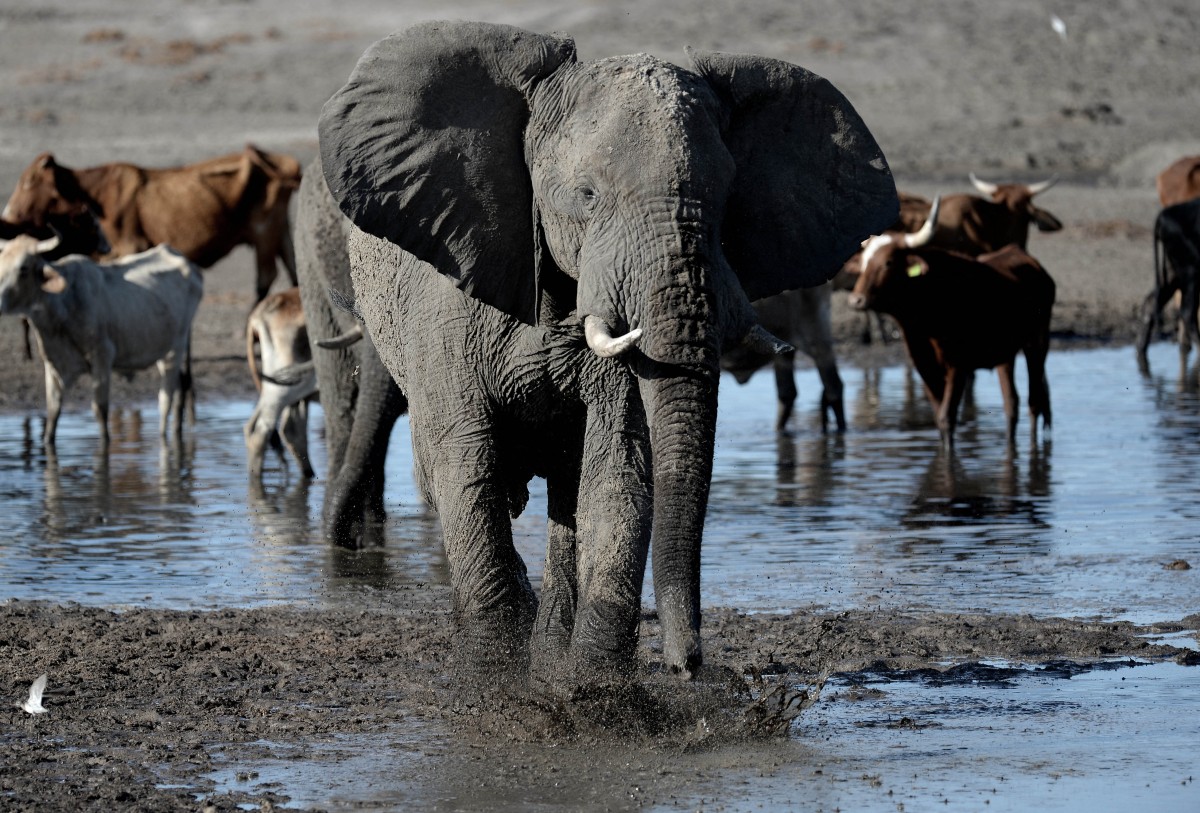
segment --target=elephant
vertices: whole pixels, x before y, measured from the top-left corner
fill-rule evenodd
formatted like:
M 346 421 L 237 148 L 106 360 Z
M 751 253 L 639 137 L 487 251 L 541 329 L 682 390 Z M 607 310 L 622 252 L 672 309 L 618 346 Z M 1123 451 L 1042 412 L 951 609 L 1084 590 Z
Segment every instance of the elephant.
M 327 470 L 322 517 L 322 533 L 329 542 L 342 547 L 355 548 L 380 544 L 385 516 L 384 502 L 385 464 L 390 437 L 396 421 L 407 410 L 407 402 L 369 339 L 345 346 L 313 347 L 312 359 L 325 420 Z M 358 325 L 340 303 L 352 301 L 353 293 L 346 243 L 349 224 L 332 203 L 318 160 L 314 160 L 299 185 L 294 240 L 298 280 L 307 334 L 318 345 L 354 332 Z
M 439 515 L 450 569 L 457 642 L 476 656 L 501 663 L 526 650 L 532 678 L 558 672 L 604 675 L 630 669 L 636 648 L 642 576 L 650 551 L 665 668 L 687 680 L 701 667 L 700 554 L 713 462 L 721 351 L 748 342 L 757 349 L 788 350 L 757 324 L 750 300 L 827 281 L 864 239 L 895 221 L 899 209 L 894 182 L 881 150 L 851 104 L 829 82 L 797 66 L 765 57 L 689 51 L 690 69 L 644 54 L 578 62 L 572 39 L 491 23 L 434 21 L 416 25 L 374 43 L 323 109 L 318 128 L 322 169 L 334 202 L 354 225 L 348 242 L 355 308 L 382 360 L 408 399 L 417 480 Z M 510 516 L 520 508 L 530 475 L 546 475 L 549 506 L 547 558 L 540 603 L 529 589 L 524 565 L 512 546 Z M 573 368 L 580 377 L 571 387 L 559 380 Z M 525 387 L 548 376 L 532 398 Z
M 837 432 L 841 433 L 846 430 L 843 392 L 844 386 L 838 370 L 833 344 L 831 308 L 831 294 L 833 282 L 814 287 L 784 292 L 752 303 L 759 322 L 766 330 L 804 351 L 816 365 L 823 387 L 820 405 L 822 433 L 828 433 L 829 417 L 833 417 Z M 791 416 L 798 393 L 794 375 L 794 351 L 770 355 L 755 353 L 742 345 L 722 354 L 722 367 L 733 374 L 739 384 L 744 384 L 762 366 L 772 362 L 776 381 L 777 400 L 776 431 L 783 432 Z

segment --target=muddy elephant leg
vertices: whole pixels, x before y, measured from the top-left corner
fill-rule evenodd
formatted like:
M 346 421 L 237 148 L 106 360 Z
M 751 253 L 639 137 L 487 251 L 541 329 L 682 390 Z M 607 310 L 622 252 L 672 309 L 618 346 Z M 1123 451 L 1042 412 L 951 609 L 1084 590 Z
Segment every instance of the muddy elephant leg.
M 442 526 L 445 550 L 449 564 L 455 623 L 455 648 L 459 669 L 465 677 L 500 686 L 509 685 L 513 676 L 527 674 L 529 644 L 537 605 L 524 564 L 513 543 L 507 490 L 497 479 L 494 463 L 496 456 L 489 439 L 473 433 L 463 437 L 438 437 L 434 475 L 434 499 Z
M 348 434 L 343 437 L 335 469 L 334 439 L 330 439 L 330 471 L 324 506 L 326 536 L 338 546 L 354 548 L 372 545 L 381 541 L 382 526 L 385 519 L 384 501 L 385 465 L 392 430 L 396 421 L 407 409 L 408 403 L 370 343 L 364 343 L 360 352 L 357 376 L 359 383 Z
M 649 433 L 631 431 L 628 423 L 598 409 L 589 413 L 582 460 L 577 517 L 577 566 L 578 598 L 571 641 L 571 666 L 580 671 L 576 677 L 626 675 L 632 670 L 641 610 L 641 599 L 654 512 Z
M 567 661 L 575 620 L 575 611 L 578 598 L 576 516 L 579 481 L 578 456 L 566 462 L 564 472 L 553 474 L 547 478 L 548 519 L 547 524 L 547 550 L 537 615 L 530 643 L 531 673 L 535 680 L 552 684 L 559 678 L 562 665 Z

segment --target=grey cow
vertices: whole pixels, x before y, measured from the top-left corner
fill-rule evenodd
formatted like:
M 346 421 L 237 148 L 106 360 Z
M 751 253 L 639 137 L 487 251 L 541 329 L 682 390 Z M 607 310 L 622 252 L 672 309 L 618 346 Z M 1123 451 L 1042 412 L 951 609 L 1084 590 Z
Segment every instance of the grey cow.
M 191 324 L 203 294 L 203 281 L 197 267 L 168 246 L 161 246 L 108 263 L 99 263 L 77 254 L 49 263 L 41 255 L 54 249 L 58 240 L 39 241 L 25 235 L 0 244 L 0 315 L 24 315 L 32 322 L 45 366 L 47 410 L 43 443 L 53 447 L 64 392 L 85 372 L 93 379 L 93 407 L 104 444 L 109 440 L 107 423 L 111 372 L 131 373 L 156 364 L 162 377 L 159 393 L 160 435 L 166 436 L 169 413 L 175 412 L 177 435 L 182 429 L 181 369 L 188 360 Z

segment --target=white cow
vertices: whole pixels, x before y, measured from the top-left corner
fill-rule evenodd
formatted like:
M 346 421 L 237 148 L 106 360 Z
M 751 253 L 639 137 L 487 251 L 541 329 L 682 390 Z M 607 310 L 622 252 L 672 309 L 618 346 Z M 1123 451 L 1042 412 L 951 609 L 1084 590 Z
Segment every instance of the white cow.
M 266 446 L 277 429 L 307 478 L 315 477 L 308 453 L 307 438 L 308 401 L 317 393 L 316 373 L 311 364 L 311 352 L 298 288 L 294 287 L 265 297 L 250 313 L 247 325 L 247 358 L 252 378 L 259 393 L 259 399 L 249 420 L 243 427 L 251 478 L 261 480 Z M 303 371 L 297 380 L 284 382 L 275 376 L 287 368 Z M 261 369 L 256 362 L 254 347 L 257 343 L 261 357 Z
M 55 248 L 57 238 L 40 242 L 24 235 L 0 243 L 0 315 L 21 314 L 33 324 L 45 367 L 47 407 L 44 444 L 53 446 L 64 392 L 85 372 L 91 375 L 93 383 L 93 407 L 105 446 L 109 442 L 108 413 L 111 372 L 130 373 L 157 364 L 161 377 L 159 393 L 160 433 L 165 438 L 169 413 L 176 413 L 176 435 L 182 431 L 181 367 L 188 364 L 191 325 L 204 291 L 198 268 L 167 245 L 101 264 L 78 254 L 50 263 L 39 255 Z

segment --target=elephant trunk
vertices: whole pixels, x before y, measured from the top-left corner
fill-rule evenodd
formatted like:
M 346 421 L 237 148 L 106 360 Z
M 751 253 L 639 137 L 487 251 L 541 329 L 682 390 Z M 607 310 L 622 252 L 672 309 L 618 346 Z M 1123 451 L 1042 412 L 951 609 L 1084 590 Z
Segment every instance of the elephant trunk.
M 656 602 L 662 627 L 664 657 L 669 668 L 689 679 L 702 662 L 699 632 L 700 620 L 700 566 L 701 544 L 712 471 L 717 409 L 716 378 L 692 372 L 672 377 L 643 377 L 640 384 L 646 409 L 653 457 L 653 489 L 652 562 Z

